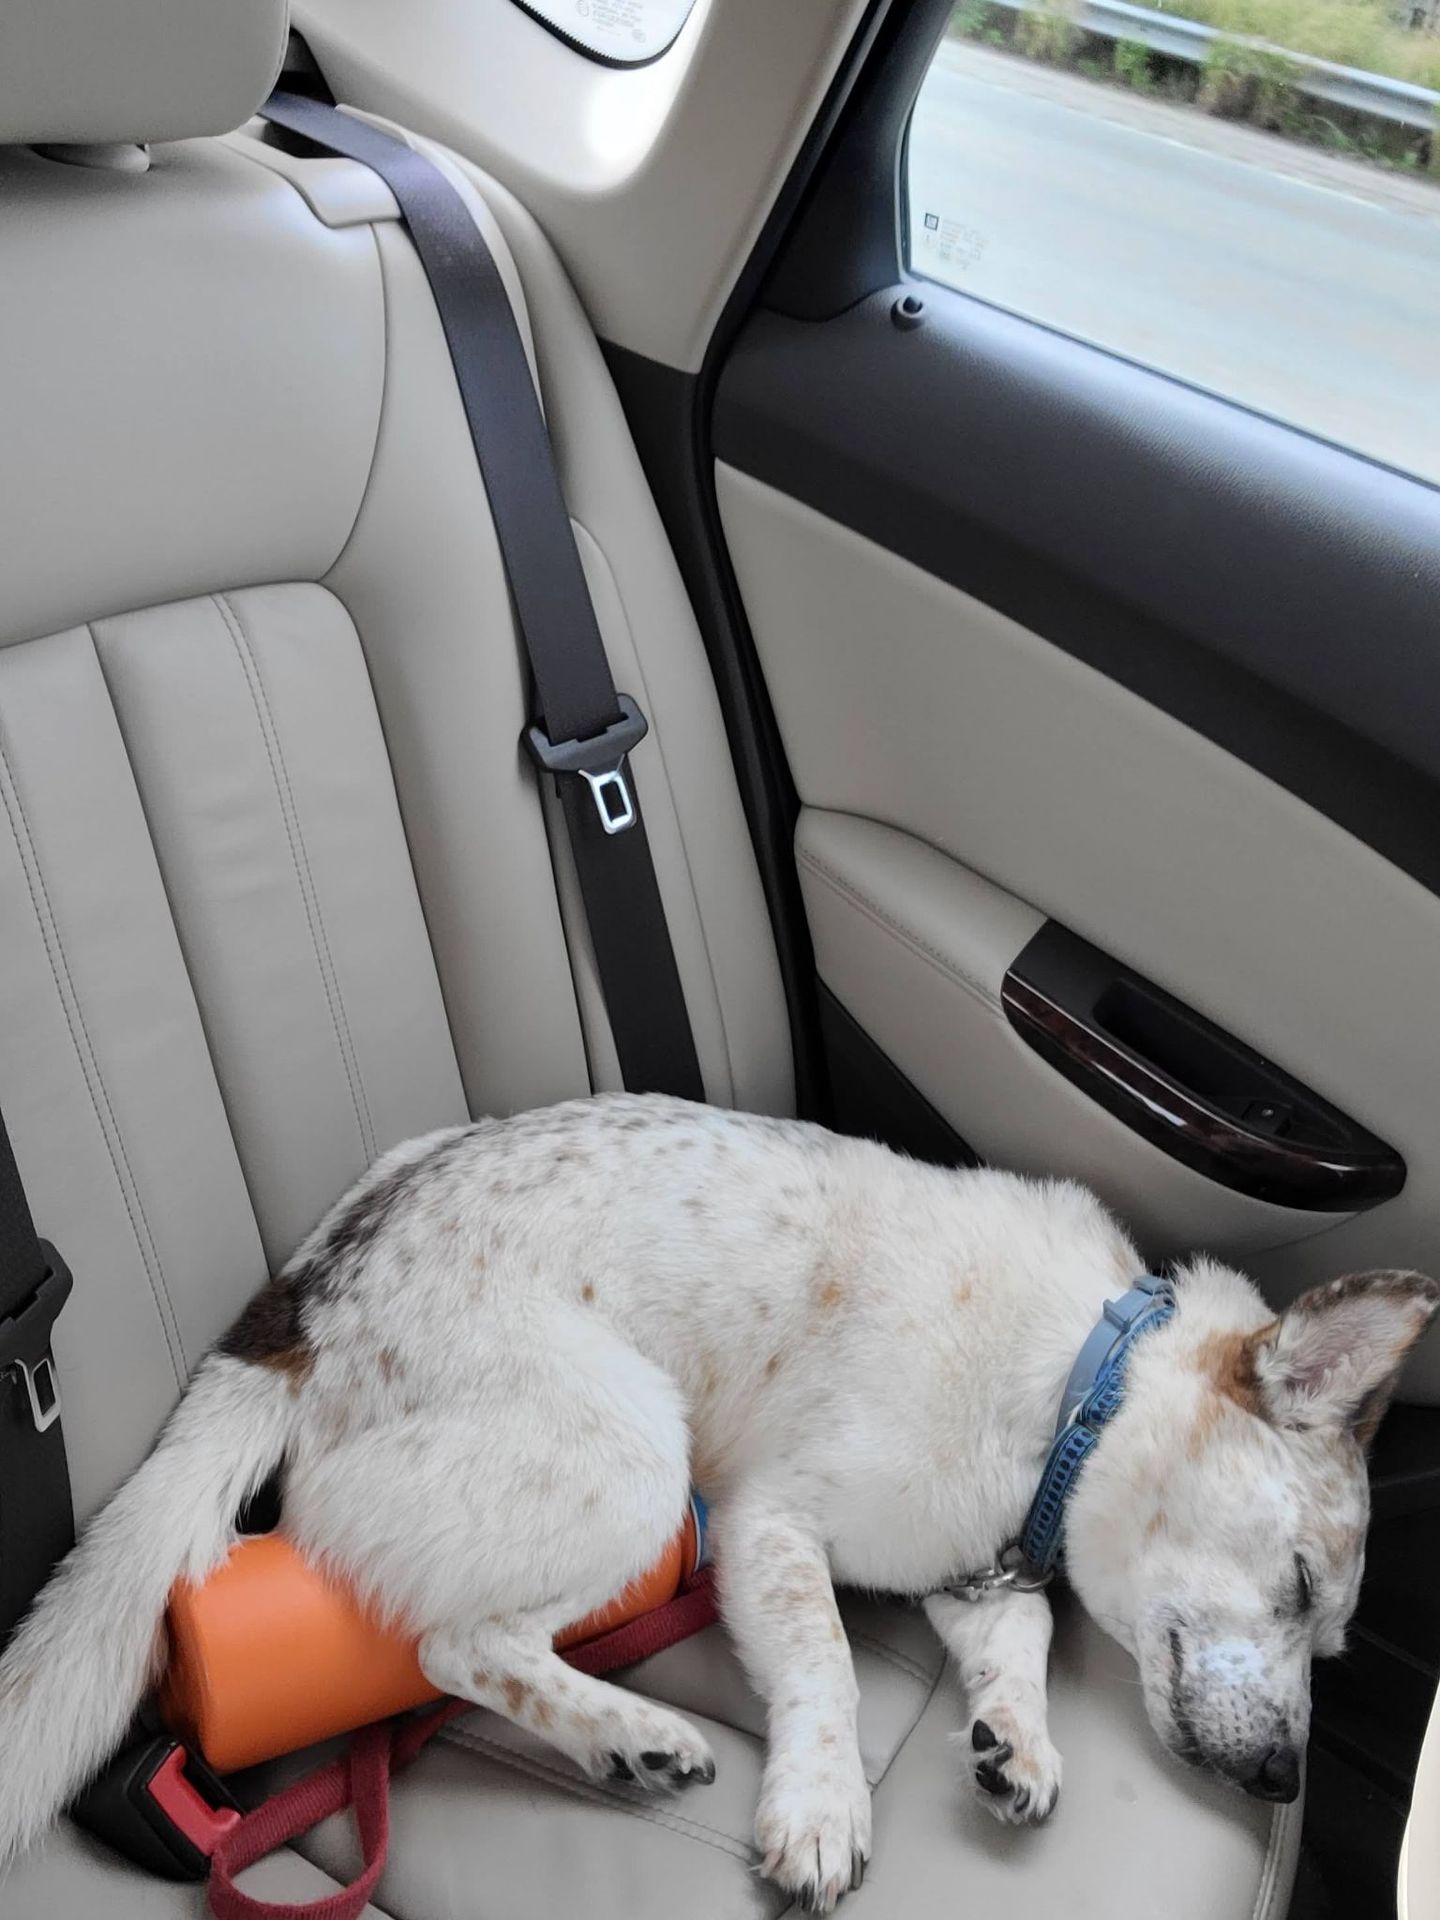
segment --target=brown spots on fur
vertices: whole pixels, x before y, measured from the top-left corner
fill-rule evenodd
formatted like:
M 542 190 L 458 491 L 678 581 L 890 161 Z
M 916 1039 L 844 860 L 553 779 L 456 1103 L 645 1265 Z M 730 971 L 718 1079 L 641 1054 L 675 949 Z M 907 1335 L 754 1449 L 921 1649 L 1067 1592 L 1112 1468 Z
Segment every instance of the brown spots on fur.
M 472 1672 L 471 1681 L 473 1687 L 477 1692 L 486 1693 L 491 1689 L 491 1677 L 485 1670 L 477 1669 Z
M 847 1276 L 830 1260 L 822 1257 L 817 1263 L 811 1275 L 809 1289 L 812 1306 L 821 1314 L 832 1314 L 845 1302 L 848 1292 Z
M 1335 1516 L 1328 1516 L 1319 1522 L 1315 1529 L 1315 1537 L 1330 1566 L 1337 1570 L 1347 1568 L 1359 1555 L 1364 1545 L 1365 1531 L 1364 1522 L 1357 1518 L 1348 1522 Z
M 766 1378 L 774 1378 L 783 1363 L 783 1355 L 778 1351 L 771 1354 L 765 1364 L 764 1371 Z
M 314 1364 L 313 1349 L 303 1344 L 290 1350 L 274 1354 L 263 1359 L 258 1363 L 286 1376 L 289 1380 L 292 1390 L 298 1393 L 300 1387 L 309 1376 Z
M 707 1362 L 703 1367 L 700 1383 L 700 1395 L 704 1398 L 713 1398 L 719 1388 L 720 1383 L 718 1370 L 713 1362 Z
M 757 1317 L 762 1320 L 767 1320 L 771 1317 L 772 1309 L 770 1302 L 761 1296 L 755 1300 L 754 1307 Z
M 1151 1515 L 1146 1525 L 1144 1537 L 1148 1540 L 1153 1540 L 1164 1531 L 1169 1523 L 1164 1509 L 1157 1507 Z
M 530 1717 L 537 1728 L 546 1728 L 552 1723 L 554 1716 L 550 1705 L 543 1697 L 537 1697 L 534 1702 Z
M 580 1289 L 580 1299 L 587 1304 L 592 1304 L 595 1299 L 595 1289 L 592 1283 L 586 1281 Z
M 298 1388 L 311 1370 L 314 1358 L 303 1323 L 310 1290 L 306 1271 L 285 1270 L 260 1289 L 216 1346 L 225 1355 L 287 1375 Z
M 518 1715 L 532 1692 L 530 1685 L 514 1676 L 508 1676 L 503 1683 L 503 1692 L 507 1708 L 511 1715 Z
M 1257 1368 L 1258 1351 L 1275 1335 L 1279 1322 L 1273 1322 L 1252 1333 L 1215 1333 L 1204 1339 L 1196 1349 L 1195 1360 L 1198 1369 L 1217 1395 L 1248 1413 L 1263 1418 L 1264 1408 Z M 1219 1418 L 1218 1409 L 1210 1422 L 1212 1428 Z
M 1226 1416 L 1227 1401 L 1215 1392 L 1205 1392 L 1202 1397 L 1197 1411 L 1186 1434 L 1185 1453 L 1189 1460 L 1196 1461 L 1201 1458 L 1217 1429 Z
M 400 1371 L 400 1361 L 394 1346 L 387 1346 L 381 1349 L 377 1357 L 377 1367 L 382 1379 L 388 1382 L 394 1381 Z
M 952 1289 L 952 1305 L 958 1310 L 965 1308 L 969 1303 L 973 1294 L 973 1286 L 970 1280 L 964 1279 L 957 1282 Z

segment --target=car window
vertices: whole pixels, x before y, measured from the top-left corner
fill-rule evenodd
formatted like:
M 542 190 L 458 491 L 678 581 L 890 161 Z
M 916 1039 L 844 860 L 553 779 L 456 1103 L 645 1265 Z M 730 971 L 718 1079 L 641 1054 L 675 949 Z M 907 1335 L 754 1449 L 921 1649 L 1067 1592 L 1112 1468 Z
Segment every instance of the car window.
M 911 269 L 1436 483 L 1440 471 L 1440 0 L 1178 0 L 1175 12 L 1104 0 L 965 0 L 955 11 L 915 105 L 908 140 L 908 244 Z

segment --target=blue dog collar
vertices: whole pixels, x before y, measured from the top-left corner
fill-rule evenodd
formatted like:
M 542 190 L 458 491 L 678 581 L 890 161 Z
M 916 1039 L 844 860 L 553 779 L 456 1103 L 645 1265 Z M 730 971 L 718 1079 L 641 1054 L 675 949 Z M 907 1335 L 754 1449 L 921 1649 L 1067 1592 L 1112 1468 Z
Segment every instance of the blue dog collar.
M 1025 1590 L 1045 1585 L 1061 1557 L 1066 1503 L 1084 1463 L 1123 1398 L 1128 1357 L 1139 1337 L 1170 1320 L 1176 1308 L 1172 1282 L 1145 1274 L 1122 1296 L 1105 1304 L 1102 1316 L 1084 1343 L 1069 1374 L 1058 1413 L 1055 1436 L 1018 1540 L 1007 1547 L 994 1567 L 964 1577 L 947 1589 L 958 1597 L 976 1599 L 997 1588 Z
M 1170 1319 L 1176 1309 L 1172 1282 L 1165 1279 L 1146 1274 L 1121 1297 L 1105 1304 L 1102 1317 L 1085 1341 L 1067 1379 L 1053 1442 L 1018 1542 L 1026 1567 L 1038 1574 L 1050 1574 L 1061 1556 L 1066 1501 L 1101 1431 L 1122 1403 L 1128 1358 L 1139 1337 Z

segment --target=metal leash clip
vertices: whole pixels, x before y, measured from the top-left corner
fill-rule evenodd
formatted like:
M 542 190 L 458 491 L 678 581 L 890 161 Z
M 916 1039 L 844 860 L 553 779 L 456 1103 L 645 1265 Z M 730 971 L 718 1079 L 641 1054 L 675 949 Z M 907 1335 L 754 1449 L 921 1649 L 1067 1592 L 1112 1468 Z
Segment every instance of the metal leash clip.
M 942 1591 L 956 1598 L 969 1602 L 977 1602 L 996 1592 L 1028 1592 L 1043 1589 L 1054 1578 L 1054 1568 L 1042 1569 L 1033 1565 L 1024 1553 L 1020 1543 L 1016 1541 L 1007 1546 L 992 1566 L 966 1574 L 945 1586 Z

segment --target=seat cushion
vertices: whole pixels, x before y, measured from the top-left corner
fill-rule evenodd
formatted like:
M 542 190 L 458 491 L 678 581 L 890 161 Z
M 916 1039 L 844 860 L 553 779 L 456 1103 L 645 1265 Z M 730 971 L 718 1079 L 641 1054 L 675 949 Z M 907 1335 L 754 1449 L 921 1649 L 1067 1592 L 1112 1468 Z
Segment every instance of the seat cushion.
M 1060 1602 L 1052 1676 L 1052 1725 L 1065 1762 L 1065 1782 L 1057 1814 L 1042 1830 L 1001 1827 L 974 1798 L 953 1741 L 964 1707 L 938 1642 L 918 1609 L 848 1594 L 842 1606 L 861 1689 L 860 1734 L 866 1773 L 875 1791 L 875 1852 L 862 1890 L 843 1904 L 855 1920 L 897 1920 L 952 1911 L 1002 1913 L 1016 1920 L 1270 1920 L 1286 1911 L 1299 1835 L 1299 1808 L 1262 1805 L 1179 1767 L 1161 1752 L 1144 1718 L 1132 1664 L 1067 1598 Z M 594 1920 L 765 1919 L 787 1910 L 784 1896 L 758 1876 L 751 1831 L 763 1754 L 764 1707 L 748 1686 L 721 1629 L 713 1629 L 640 1665 L 624 1681 L 694 1717 L 718 1758 L 716 1783 L 661 1800 L 620 1784 L 588 1782 L 545 1746 L 494 1716 L 479 1711 L 454 1722 L 395 1785 L 391 1859 L 376 1902 L 399 1915 L 545 1920 L 580 1912 Z M 337 1818 L 298 1843 L 305 1855 L 337 1878 L 352 1877 L 359 1860 L 347 1822 Z

